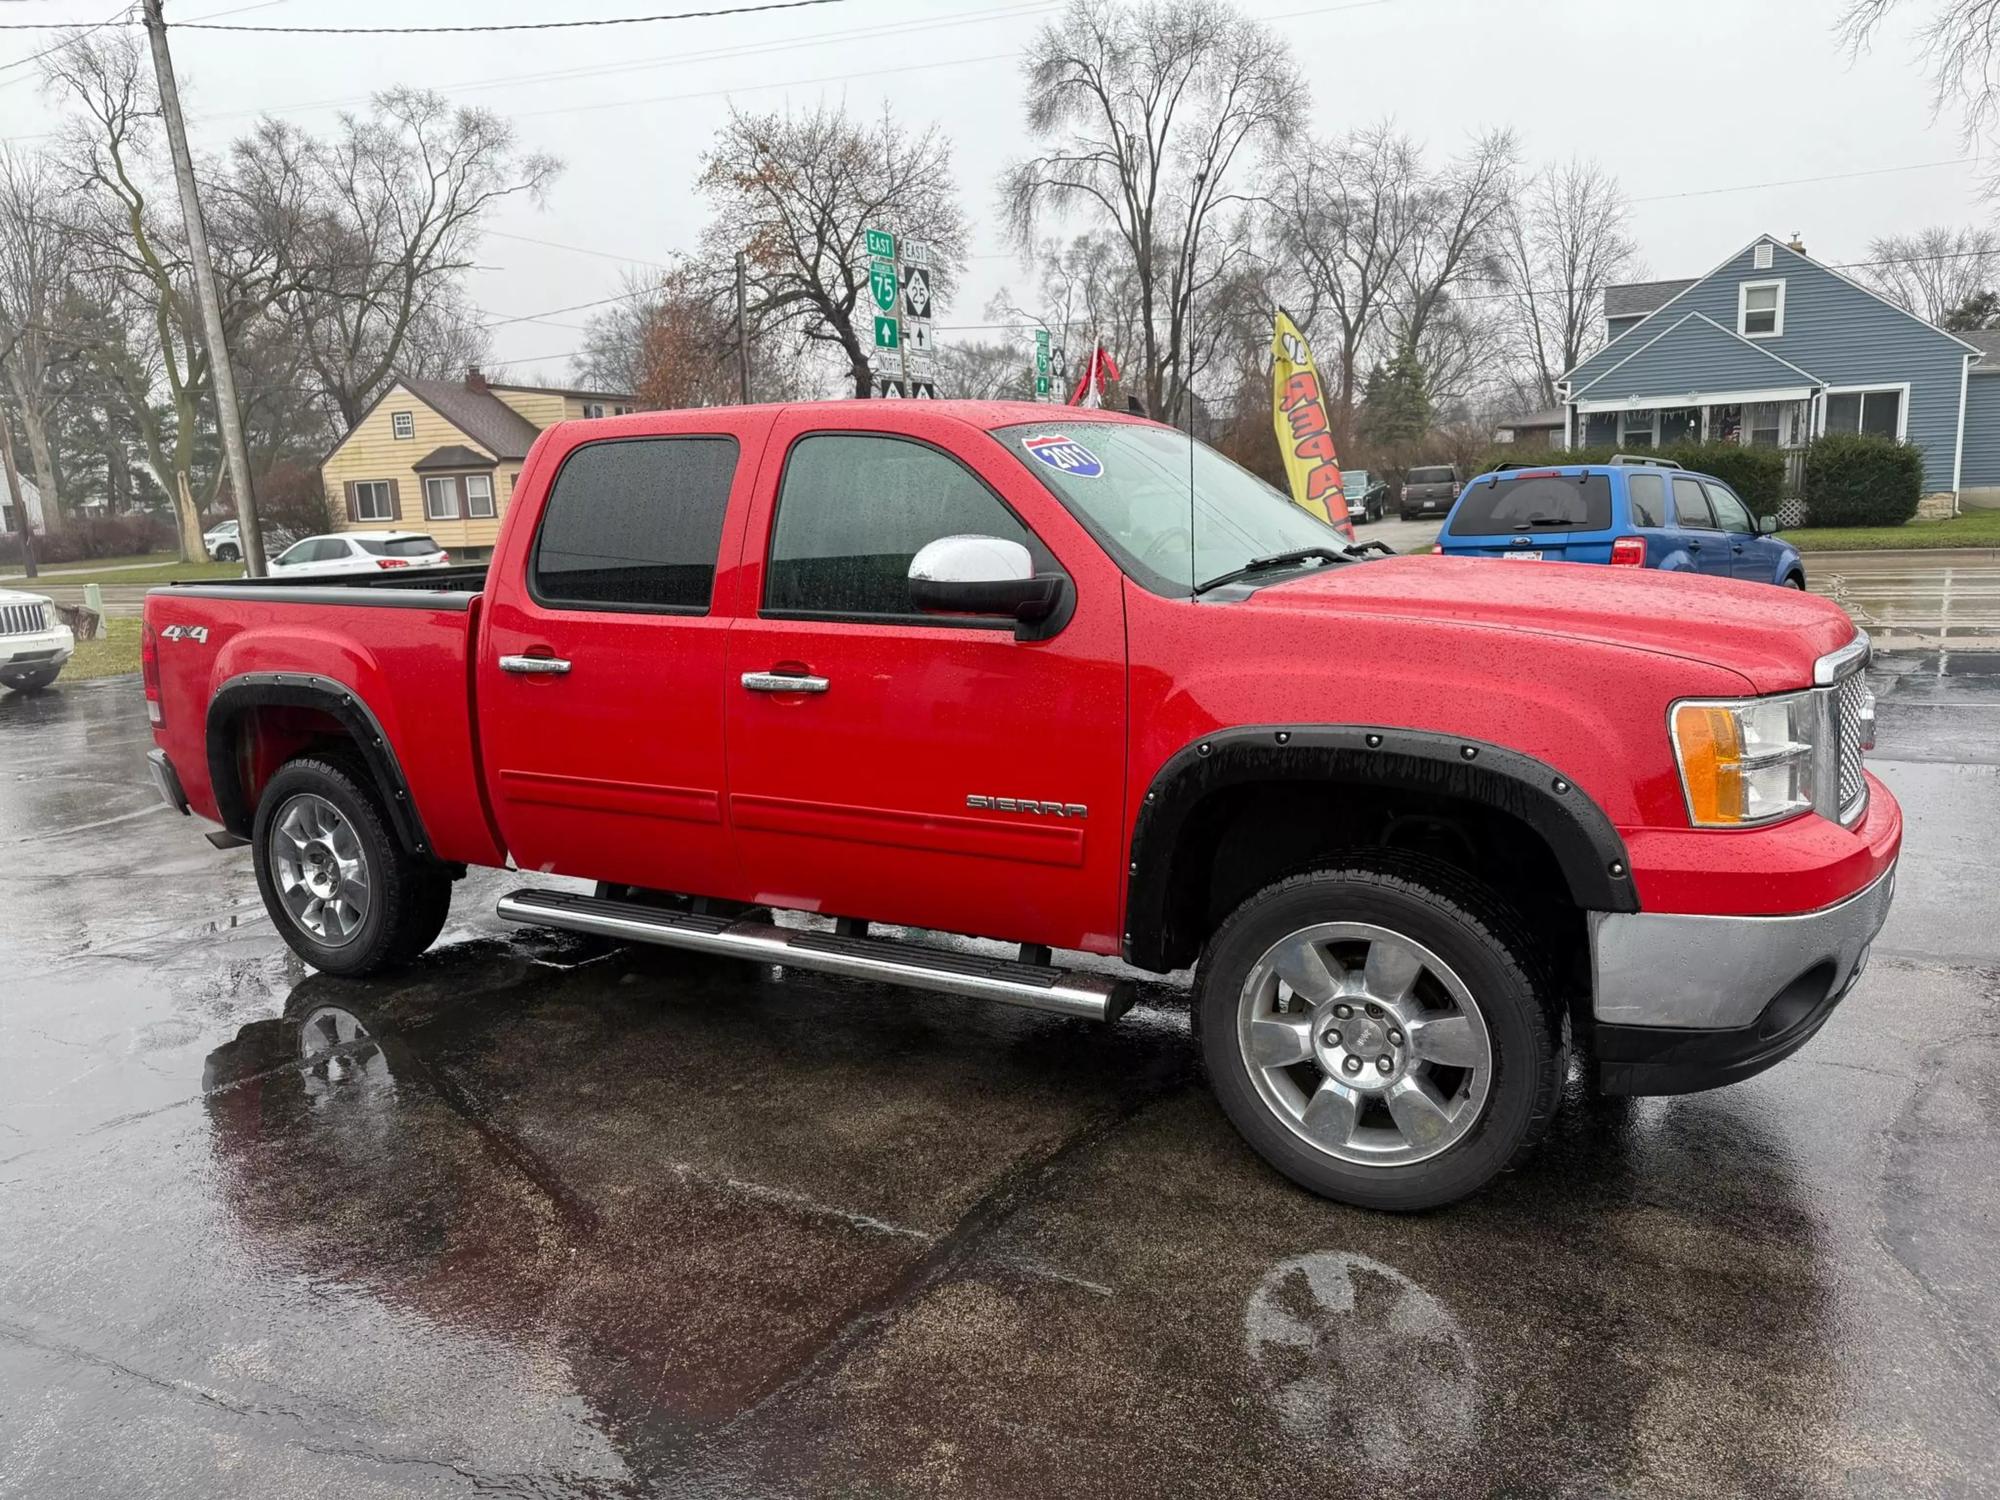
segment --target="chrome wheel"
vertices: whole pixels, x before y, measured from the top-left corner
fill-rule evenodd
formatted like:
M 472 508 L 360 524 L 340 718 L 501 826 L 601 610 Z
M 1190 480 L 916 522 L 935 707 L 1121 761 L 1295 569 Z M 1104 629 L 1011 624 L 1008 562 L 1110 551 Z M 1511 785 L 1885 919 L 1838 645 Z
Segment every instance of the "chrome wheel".
M 352 941 L 365 921 L 370 907 L 370 870 L 355 829 L 334 804 L 315 793 L 300 793 L 285 801 L 270 824 L 269 849 L 271 873 L 282 904 L 291 921 L 316 942 L 332 949 Z
M 1340 1161 L 1363 1166 L 1405 1166 L 1438 1155 L 1466 1137 L 1486 1105 L 1494 1071 L 1493 1046 L 1484 1017 L 1462 978 L 1433 952 L 1403 934 L 1367 923 L 1325 923 L 1301 929 L 1276 942 L 1251 966 L 1238 1005 L 1238 1043 L 1251 1080 L 1267 1108 L 1302 1141 Z

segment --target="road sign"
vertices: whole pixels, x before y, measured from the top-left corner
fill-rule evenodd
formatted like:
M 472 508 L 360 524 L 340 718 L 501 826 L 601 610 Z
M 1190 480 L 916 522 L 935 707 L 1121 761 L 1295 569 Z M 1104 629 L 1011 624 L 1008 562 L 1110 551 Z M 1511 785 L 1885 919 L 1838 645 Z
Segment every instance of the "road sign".
M 932 331 L 932 322 L 927 318 L 910 317 L 903 323 L 904 347 L 913 354 L 931 354 L 935 348 Z
M 886 231 L 868 228 L 865 232 L 865 246 L 867 254 L 872 258 L 894 259 L 896 254 L 896 241 L 894 235 Z
M 900 347 L 899 324 L 895 316 L 877 315 L 874 319 L 874 346 L 881 349 L 896 349 Z
M 1049 376 L 1038 374 L 1035 379 L 1035 393 L 1038 397 L 1050 394 L 1051 386 Z
M 931 274 L 927 268 L 917 265 L 905 264 L 903 268 L 903 295 L 905 316 L 914 319 L 928 319 L 932 313 L 932 297 Z
M 938 399 L 934 380 L 913 378 L 907 381 L 885 377 L 877 377 L 874 382 L 874 396 L 884 399 Z
M 923 266 L 927 268 L 932 264 L 933 254 L 930 243 L 923 241 L 906 241 L 902 248 L 902 259 L 906 264 Z
M 883 313 L 894 313 L 897 293 L 897 275 L 895 263 L 890 260 L 876 259 L 870 263 L 870 289 L 876 307 Z

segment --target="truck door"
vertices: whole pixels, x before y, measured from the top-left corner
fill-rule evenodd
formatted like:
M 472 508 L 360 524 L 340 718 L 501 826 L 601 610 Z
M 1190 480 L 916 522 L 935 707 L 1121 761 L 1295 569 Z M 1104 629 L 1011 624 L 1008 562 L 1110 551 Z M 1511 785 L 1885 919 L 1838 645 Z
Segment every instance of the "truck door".
M 1115 567 L 1058 504 L 983 433 L 952 417 L 911 414 L 905 431 L 871 430 L 868 416 L 831 431 L 823 413 L 799 412 L 779 419 L 764 464 L 777 493 L 758 499 L 744 556 L 755 591 L 731 635 L 728 673 L 729 809 L 739 857 L 756 899 L 801 909 L 1103 952 L 1115 952 L 1123 854 L 1124 609 Z M 1048 640 L 1017 640 L 1012 622 L 919 614 L 910 601 L 906 570 L 926 542 L 962 533 L 1001 537 L 1028 545 L 1039 571 L 1058 569 L 1070 577 L 1075 613 Z
M 732 488 L 749 488 L 757 454 L 734 430 L 587 441 L 544 460 L 557 469 L 531 534 L 509 535 L 495 564 L 475 674 L 481 744 L 494 811 L 510 853 L 520 868 L 698 894 L 727 894 L 735 879 L 724 818 L 723 679 L 729 618 L 711 607 Z

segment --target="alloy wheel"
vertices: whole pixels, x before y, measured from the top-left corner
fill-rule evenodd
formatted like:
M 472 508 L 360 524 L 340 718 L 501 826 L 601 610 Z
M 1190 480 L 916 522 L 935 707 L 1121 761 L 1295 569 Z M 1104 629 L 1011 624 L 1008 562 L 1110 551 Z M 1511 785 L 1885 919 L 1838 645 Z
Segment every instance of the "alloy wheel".
M 367 917 L 371 902 L 370 873 L 366 857 L 353 825 L 330 800 L 313 793 L 299 793 L 286 801 L 270 824 L 269 850 L 272 875 L 285 911 L 293 922 L 314 941 L 328 948 L 342 947 L 356 936 Z

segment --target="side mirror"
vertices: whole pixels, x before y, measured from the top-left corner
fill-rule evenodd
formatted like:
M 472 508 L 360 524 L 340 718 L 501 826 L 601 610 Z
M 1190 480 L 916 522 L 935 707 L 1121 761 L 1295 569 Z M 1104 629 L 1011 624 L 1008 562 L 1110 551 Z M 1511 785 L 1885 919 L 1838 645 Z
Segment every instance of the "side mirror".
M 1779 520 L 1776 516 L 1764 516 L 1758 519 L 1757 528 L 1760 535 L 1773 535 L 1780 529 Z
M 1067 579 L 1060 573 L 1035 574 L 1029 549 L 1017 542 L 983 535 L 958 535 L 937 539 L 925 545 L 913 558 L 908 571 L 911 598 L 918 609 L 941 613 L 1006 617 L 1028 626 L 1050 619 L 1062 604 Z

